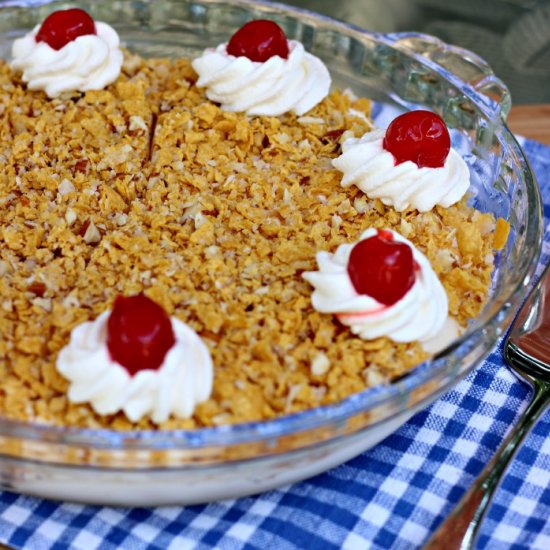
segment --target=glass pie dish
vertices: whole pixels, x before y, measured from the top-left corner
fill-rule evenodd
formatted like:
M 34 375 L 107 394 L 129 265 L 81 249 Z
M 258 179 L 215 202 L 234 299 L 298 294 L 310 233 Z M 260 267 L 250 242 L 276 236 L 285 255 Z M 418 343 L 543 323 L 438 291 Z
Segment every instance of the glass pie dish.
M 504 249 L 497 255 L 489 303 L 463 334 L 438 355 L 392 383 L 365 390 L 335 404 L 266 421 L 184 431 L 136 431 L 126 432 L 59 427 L 0 418 L 0 486 L 5 489 L 51 498 L 101 504 L 128 505 L 192 504 L 256 493 L 305 478 L 342 463 L 378 443 L 463 377 L 489 353 L 523 298 L 538 258 L 542 236 L 542 208 L 539 190 L 524 155 L 505 123 L 511 96 L 487 65 L 474 54 L 445 44 L 432 37 L 414 33 L 383 35 L 367 32 L 316 14 L 265 2 L 192 0 L 100 0 L 74 3 L 90 12 L 94 18 L 114 25 L 127 49 L 145 56 L 194 57 L 204 49 L 227 40 L 234 31 L 251 18 L 269 18 L 282 25 L 288 37 L 302 41 L 305 48 L 325 61 L 332 75 L 334 87 L 351 89 L 356 95 L 368 97 L 379 103 L 374 112 L 382 115 L 388 111 L 377 107 L 385 104 L 401 110 L 422 106 L 440 113 L 452 129 L 453 142 L 468 163 L 472 177 L 471 202 L 478 209 L 507 219 L 512 229 Z M 55 9 L 68 7 L 64 2 L 11 1 L 0 9 L 0 56 L 9 59 L 11 43 Z

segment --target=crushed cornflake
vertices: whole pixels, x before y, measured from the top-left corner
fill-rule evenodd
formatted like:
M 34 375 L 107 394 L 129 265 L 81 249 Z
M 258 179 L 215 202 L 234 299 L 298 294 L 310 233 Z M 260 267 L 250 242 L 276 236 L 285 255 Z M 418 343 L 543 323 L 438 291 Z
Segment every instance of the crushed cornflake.
M 133 425 L 122 414 L 100 417 L 87 405 L 72 405 L 66 397 L 68 383 L 55 369 L 56 356 L 69 340 L 73 328 L 110 308 L 116 296 L 143 292 L 196 331 L 210 348 L 215 368 L 212 398 L 198 406 L 192 419 L 167 421 L 160 429 L 191 428 L 265 419 L 338 401 L 369 386 L 394 380 L 427 357 L 418 343 L 396 344 L 385 338 L 363 342 L 331 316 L 316 312 L 311 305 L 311 287 L 301 276 L 303 271 L 316 269 L 315 253 L 355 241 L 367 227 L 390 228 L 404 233 L 429 257 L 448 294 L 450 311 L 461 325 L 477 315 L 488 297 L 495 250 L 503 246 L 508 236 L 508 223 L 475 211 L 463 201 L 447 209 L 399 214 L 377 201 L 369 200 L 356 188 L 343 189 L 330 161 L 340 154 L 340 144 L 346 136 L 358 137 L 371 129 L 370 102 L 349 92 L 334 92 L 304 116 L 254 117 L 223 111 L 204 97 L 188 60 L 147 60 L 127 53 L 120 78 L 107 89 L 48 100 L 42 92 L 29 92 L 5 62 L 0 65 L 1 142 L 0 167 L 0 297 L 0 361 L 3 368 L 0 413 L 11 418 L 74 426 L 123 430 L 155 428 L 146 418 Z
M 493 239 L 493 246 L 495 250 L 501 250 L 505 245 L 508 239 L 509 234 L 510 230 L 510 226 L 508 222 L 501 218 L 497 218 L 496 223 Z

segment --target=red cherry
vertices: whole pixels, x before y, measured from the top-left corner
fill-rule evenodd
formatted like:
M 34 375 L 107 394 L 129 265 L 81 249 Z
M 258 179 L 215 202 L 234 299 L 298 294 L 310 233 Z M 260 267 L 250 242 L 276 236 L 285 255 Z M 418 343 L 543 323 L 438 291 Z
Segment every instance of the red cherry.
M 244 56 L 253 61 L 260 62 L 265 62 L 270 58 L 277 55 L 287 60 L 289 53 L 288 42 L 283 30 L 274 22 L 269 20 L 253 20 L 242 26 L 231 38 L 227 46 L 227 53 L 237 57 Z
M 368 295 L 383 304 L 390 306 L 402 298 L 413 285 L 415 280 L 415 264 L 411 248 L 407 244 L 395 241 L 390 231 L 379 231 L 377 235 L 363 240 L 356 244 L 351 251 L 347 270 L 353 285 L 357 293 Z
M 112 359 L 124 367 L 132 375 L 143 369 L 156 369 L 160 367 L 168 350 L 174 345 L 175 340 L 170 319 L 162 307 L 142 294 L 129 297 L 117 296 L 112 311 L 108 319 L 107 336 L 107 345 Z
M 450 150 L 450 136 L 444 120 L 436 114 L 425 110 L 418 110 L 405 113 L 394 119 L 387 129 L 383 142 L 383 147 L 394 155 L 396 165 L 409 160 L 417 164 L 418 168 L 427 167 L 435 168 L 443 166 Z
M 68 43 L 83 35 L 87 35 L 96 34 L 96 29 L 94 21 L 89 14 L 82 10 L 77 8 L 55 11 L 47 17 L 43 22 L 35 38 L 36 42 L 45 42 L 55 50 L 59 50 Z

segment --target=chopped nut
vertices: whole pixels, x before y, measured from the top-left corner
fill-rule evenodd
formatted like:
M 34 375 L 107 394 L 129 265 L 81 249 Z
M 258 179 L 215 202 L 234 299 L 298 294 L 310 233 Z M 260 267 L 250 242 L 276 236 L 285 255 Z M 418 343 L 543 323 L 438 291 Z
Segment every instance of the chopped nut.
M 77 173 L 87 173 L 89 166 L 89 160 L 87 159 L 78 159 L 74 166 L 74 172 Z
M 326 354 L 322 352 L 318 352 L 311 363 L 311 371 L 312 375 L 316 376 L 320 376 L 326 373 L 330 367 L 330 361 Z
M 93 244 L 98 243 L 101 239 L 101 235 L 99 231 L 93 221 L 90 221 L 88 226 L 83 237 L 84 241 L 88 244 Z
M 374 386 L 386 383 L 389 381 L 380 371 L 380 367 L 376 364 L 372 364 L 365 369 L 364 373 L 366 381 L 369 386 Z
M 63 179 L 60 183 L 58 189 L 59 195 L 63 196 L 76 191 L 75 187 L 74 186 L 69 180 L 65 179 Z
M 43 309 L 48 312 L 52 312 L 52 304 L 51 299 L 47 298 L 42 298 L 38 297 L 32 300 L 33 305 L 35 305 Z
M 77 219 L 77 215 L 75 211 L 68 207 L 65 213 L 65 218 L 67 225 L 71 226 Z
M 123 226 L 127 223 L 128 217 L 126 214 L 122 213 L 116 216 L 116 222 L 118 226 Z
M 91 222 L 90 218 L 89 220 L 88 218 L 82 225 L 79 230 L 78 233 L 80 236 L 84 237 L 85 234 Z
M 316 117 L 306 116 L 302 116 L 297 119 L 298 123 L 305 124 L 325 124 L 325 122 L 322 118 Z
M 133 115 L 130 118 L 129 130 L 132 131 L 141 130 L 146 131 L 149 129 L 148 128 L 145 122 L 141 116 Z
M 39 281 L 34 281 L 28 285 L 27 290 L 32 293 L 40 297 L 42 297 L 45 293 L 47 289 L 46 285 L 43 282 Z

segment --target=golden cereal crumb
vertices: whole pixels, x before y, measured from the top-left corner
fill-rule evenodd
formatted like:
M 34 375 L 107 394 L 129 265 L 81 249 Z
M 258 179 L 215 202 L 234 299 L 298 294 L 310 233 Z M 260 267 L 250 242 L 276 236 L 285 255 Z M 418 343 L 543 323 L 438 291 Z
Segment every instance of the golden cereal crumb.
M 84 427 L 105 427 L 119 430 L 155 428 L 147 418 L 133 425 L 122 415 L 99 417 L 89 406 L 71 404 L 66 397 L 67 383 L 55 370 L 55 359 L 75 326 L 109 309 L 117 295 L 143 292 L 198 332 L 210 348 L 215 366 L 213 395 L 198 407 L 192 419 L 167 421 L 160 429 L 190 428 L 264 419 L 338 401 L 355 392 L 397 378 L 427 357 L 418 343 L 394 344 L 384 337 L 370 342 L 357 339 L 331 315 L 322 315 L 311 307 L 311 289 L 300 273 L 316 268 L 315 253 L 320 250 L 334 251 L 340 244 L 355 241 L 367 227 L 390 228 L 401 232 L 427 255 L 447 291 L 451 312 L 462 325 L 479 312 L 488 294 L 494 249 L 484 236 L 494 229 L 494 219 L 467 206 L 465 201 L 427 213 L 409 212 L 401 214 L 365 197 L 357 188 L 343 189 L 330 161 L 339 154 L 343 135 L 359 136 L 371 129 L 370 101 L 335 91 L 305 116 L 254 117 L 224 112 L 206 99 L 188 60 L 145 60 L 127 52 L 122 77 L 107 89 L 49 101 L 42 92 L 28 92 L 5 63 L 0 64 L 1 137 L 0 166 L 0 233 L 4 246 L 0 248 L 0 362 L 4 381 L 0 393 L 0 413 L 13 418 Z M 498 219 L 493 237 L 495 249 L 503 246 L 508 234 L 508 222 Z
M 501 250 L 505 245 L 508 239 L 510 228 L 509 222 L 501 218 L 496 219 L 496 224 L 493 239 L 493 246 L 495 250 Z

